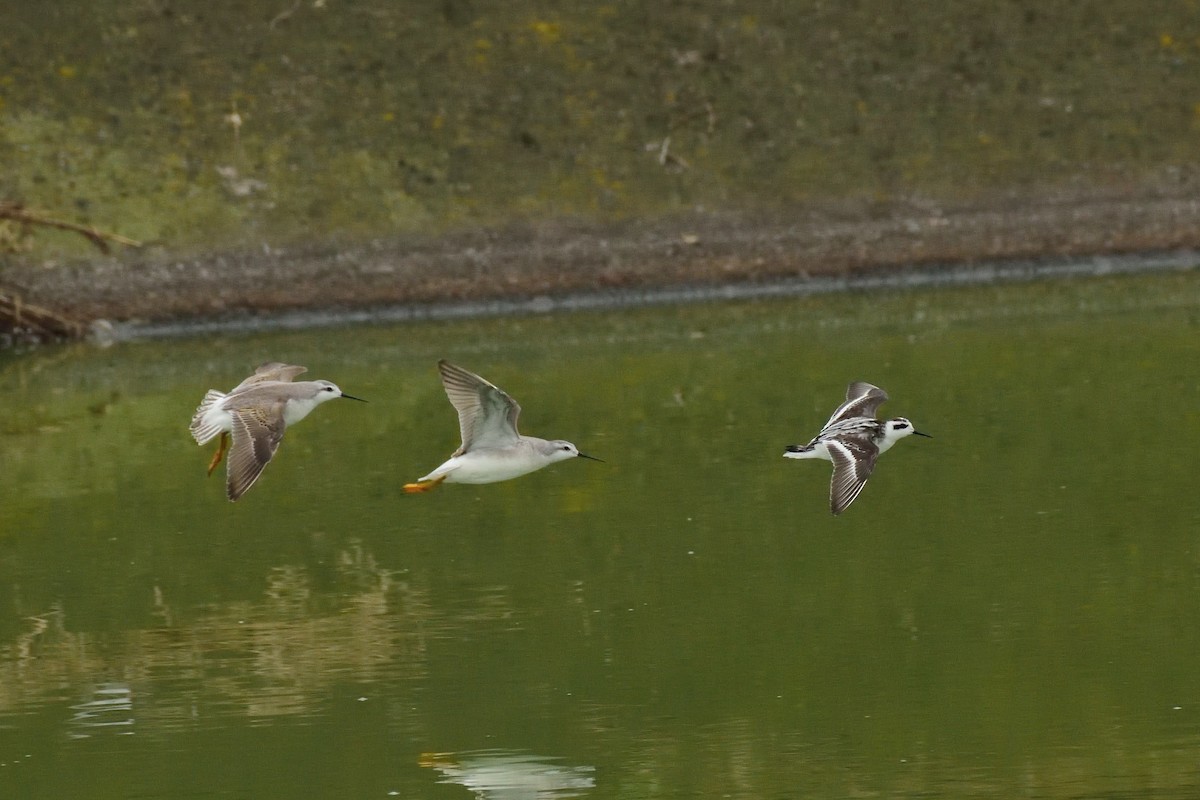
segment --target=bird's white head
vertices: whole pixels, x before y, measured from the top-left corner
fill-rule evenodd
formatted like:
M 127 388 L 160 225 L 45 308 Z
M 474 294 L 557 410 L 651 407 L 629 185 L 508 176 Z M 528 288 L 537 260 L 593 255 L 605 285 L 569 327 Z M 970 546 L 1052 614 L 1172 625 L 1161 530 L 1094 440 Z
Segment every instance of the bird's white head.
M 578 457 L 596 461 L 603 461 L 579 451 L 573 443 L 562 440 L 550 440 L 544 442 L 540 448 L 542 455 L 552 463 L 572 458 Z
M 317 404 L 336 398 L 341 398 L 350 399 L 362 402 L 367 402 L 360 398 L 349 395 L 345 393 L 335 384 L 326 380 L 312 381 L 316 388 L 316 392 L 314 399 Z
M 899 417 L 885 421 L 883 428 L 884 438 L 879 447 L 880 453 L 889 448 L 898 440 L 911 435 L 916 435 L 932 439 L 930 435 L 917 431 L 908 418 Z
M 322 380 L 313 381 L 316 392 L 313 397 L 314 401 L 318 404 L 340 397 L 342 393 L 339 387 L 330 381 Z
M 287 425 L 292 425 L 303 419 L 317 406 L 326 401 L 341 397 L 366 402 L 359 398 L 348 395 L 341 391 L 337 385 L 324 379 L 300 384 L 286 384 L 297 392 L 288 399 L 284 409 L 284 420 Z

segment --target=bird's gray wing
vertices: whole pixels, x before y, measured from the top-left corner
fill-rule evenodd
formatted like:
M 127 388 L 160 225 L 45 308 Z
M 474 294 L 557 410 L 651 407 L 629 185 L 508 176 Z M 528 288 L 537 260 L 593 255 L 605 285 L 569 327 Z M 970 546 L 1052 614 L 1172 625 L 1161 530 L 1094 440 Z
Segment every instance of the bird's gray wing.
M 887 393 L 879 387 L 860 381 L 849 384 L 846 395 L 846 401 L 834 411 L 824 427 L 828 427 L 838 421 L 858 417 L 865 417 L 874 418 L 880 406 L 889 399 Z
M 232 425 L 232 442 L 227 465 L 227 495 L 230 501 L 237 501 L 257 480 L 278 449 L 286 426 L 283 415 L 285 401 L 268 404 L 250 404 L 231 409 Z
M 834 466 L 830 489 L 830 511 L 835 515 L 842 513 L 859 495 L 873 471 L 879 452 L 873 442 L 865 438 L 840 438 L 826 441 L 826 446 Z
M 518 441 L 517 421 L 521 410 L 519 404 L 507 393 L 474 373 L 441 359 L 438 364 L 446 394 L 458 413 L 462 440 L 462 445 L 455 455 L 460 455 L 474 448 L 507 446 Z
M 244 380 L 229 393 L 233 394 L 249 386 L 263 382 L 274 381 L 289 382 L 301 374 L 307 372 L 307 368 L 299 365 L 290 365 L 279 362 L 265 362 L 257 367 L 254 374 Z

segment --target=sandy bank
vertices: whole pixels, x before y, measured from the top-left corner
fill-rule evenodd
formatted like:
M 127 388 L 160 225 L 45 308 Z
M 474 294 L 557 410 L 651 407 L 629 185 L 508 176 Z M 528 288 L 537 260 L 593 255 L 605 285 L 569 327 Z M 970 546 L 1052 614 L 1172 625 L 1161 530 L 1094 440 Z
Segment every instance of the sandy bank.
M 1160 191 L 1129 196 L 1052 196 L 949 207 L 911 203 L 800 209 L 792 217 L 697 213 L 654 223 L 628 222 L 604 226 L 558 223 L 458 234 L 437 239 L 412 237 L 319 246 L 247 249 L 185 258 L 137 254 L 50 266 L 29 261 L 6 266 L 3 283 L 25 299 L 85 322 L 96 320 L 152 322 L 205 319 L 296 310 L 361 309 L 398 304 L 413 305 L 553 296 L 592 291 L 757 282 L 862 274 L 934 264 L 960 265 L 1001 260 L 1200 248 L 1196 222 L 1200 198 Z

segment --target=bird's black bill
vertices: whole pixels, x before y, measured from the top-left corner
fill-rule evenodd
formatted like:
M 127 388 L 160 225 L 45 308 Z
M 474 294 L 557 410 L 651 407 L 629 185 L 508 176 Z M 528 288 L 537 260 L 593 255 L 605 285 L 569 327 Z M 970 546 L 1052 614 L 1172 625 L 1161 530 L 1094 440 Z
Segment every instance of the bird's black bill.
M 578 452 L 577 455 L 582 458 L 595 461 L 602 463 L 607 463 L 600 459 L 586 454 L 582 452 Z
M 916 431 L 914 428 L 913 433 L 913 434 L 927 438 L 935 438 L 930 435 L 922 432 Z
M 340 396 L 342 398 L 349 399 L 361 402 L 368 402 L 361 398 L 342 393 Z

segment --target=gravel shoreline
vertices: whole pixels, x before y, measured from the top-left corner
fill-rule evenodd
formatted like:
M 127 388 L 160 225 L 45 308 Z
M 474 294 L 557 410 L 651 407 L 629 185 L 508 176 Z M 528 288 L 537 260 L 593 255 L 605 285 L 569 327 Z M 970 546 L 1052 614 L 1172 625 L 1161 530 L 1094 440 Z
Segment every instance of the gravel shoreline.
M 605 225 L 559 222 L 433 237 L 405 237 L 320 246 L 247 249 L 189 257 L 138 254 L 51 266 L 27 262 L 6 265 L 2 277 L 6 290 L 87 325 L 98 320 L 135 325 L 228 319 L 292 312 L 348 311 L 397 306 L 480 304 L 498 300 L 550 302 L 565 296 L 748 284 L 773 284 L 914 270 L 993 269 L 1001 262 L 1200 249 L 1196 222 L 1200 195 L 1143 192 L 1135 196 L 1051 196 L 951 207 L 916 202 L 802 209 L 790 217 L 700 213 L 652 222 L 637 221 Z

